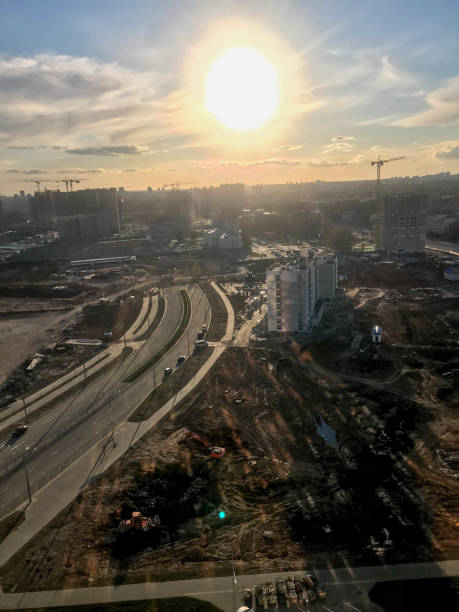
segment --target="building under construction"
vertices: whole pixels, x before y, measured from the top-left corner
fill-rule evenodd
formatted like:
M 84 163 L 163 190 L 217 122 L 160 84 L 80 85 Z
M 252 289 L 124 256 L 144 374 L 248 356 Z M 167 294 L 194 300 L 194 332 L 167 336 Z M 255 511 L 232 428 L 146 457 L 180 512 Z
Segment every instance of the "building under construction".
M 411 195 L 396 196 L 392 195 L 384 197 L 379 215 L 378 237 L 378 249 L 390 254 L 408 254 L 423 253 L 425 249 L 425 214 L 426 196 Z
M 31 212 L 33 220 L 39 230 L 57 230 L 61 239 L 68 240 L 72 242 L 111 235 L 119 231 L 119 211 L 117 194 L 115 189 L 88 189 L 68 192 L 54 191 L 36 192 L 31 201 Z

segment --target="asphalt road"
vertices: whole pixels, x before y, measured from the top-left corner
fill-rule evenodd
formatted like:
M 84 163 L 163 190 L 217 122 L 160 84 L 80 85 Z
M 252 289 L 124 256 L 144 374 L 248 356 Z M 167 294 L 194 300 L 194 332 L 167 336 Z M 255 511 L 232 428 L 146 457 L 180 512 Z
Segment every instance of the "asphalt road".
M 163 291 L 167 301 L 165 314 L 160 325 L 144 345 L 126 360 L 57 406 L 32 424 L 26 434 L 14 444 L 3 443 L 0 449 L 0 512 L 2 517 L 27 499 L 26 475 L 28 476 L 32 492 L 38 489 L 51 479 L 124 420 L 153 388 L 161 383 L 164 369 L 168 367 L 175 368 L 178 355 L 188 355 L 188 343 L 191 354 L 194 339 L 209 314 L 207 303 L 199 289 L 191 288 L 192 314 L 188 331 L 171 350 L 158 363 L 154 369 L 150 368 L 134 383 L 122 383 L 125 376 L 154 354 L 168 339 L 179 324 L 182 314 L 182 303 L 178 286 Z M 10 473 L 14 465 L 22 466 Z M 25 458 L 27 473 L 23 466 Z
M 128 601 L 157 598 L 188 596 L 210 601 L 226 612 L 232 612 L 241 605 L 240 594 L 243 589 L 264 582 L 275 580 L 276 575 L 286 577 L 289 573 L 284 572 L 280 574 L 236 575 L 236 585 L 233 585 L 233 576 L 121 585 L 23 593 L 0 593 L 0 605 L 2 609 L 45 608 L 62 605 L 86 605 L 95 603 Z M 327 601 L 322 605 L 315 606 L 310 610 L 340 612 L 347 610 L 354 610 L 358 612 L 371 612 L 382 609 L 369 602 L 368 593 L 375 584 L 380 582 L 451 576 L 458 575 L 459 563 L 453 560 L 437 563 L 411 563 L 389 566 L 351 567 L 310 570 L 327 589 Z M 440 600 L 438 610 L 443 610 Z M 401 610 L 409 610 L 405 606 Z

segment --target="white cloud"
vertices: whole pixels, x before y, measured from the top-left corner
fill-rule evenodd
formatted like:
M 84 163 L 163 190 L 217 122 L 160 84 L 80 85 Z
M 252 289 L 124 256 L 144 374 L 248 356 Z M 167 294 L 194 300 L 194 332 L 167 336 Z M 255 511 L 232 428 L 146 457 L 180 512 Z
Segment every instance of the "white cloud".
M 0 109 L 0 146 L 32 148 L 53 140 L 58 147 L 63 142 L 69 146 L 76 147 L 86 140 L 113 142 L 113 138 L 120 139 L 115 144 L 124 144 L 134 132 L 144 143 L 158 134 L 158 119 L 166 110 L 158 94 L 159 89 L 168 80 L 168 75 L 147 71 L 142 72 L 125 69 L 115 63 L 104 63 L 88 58 L 63 55 L 41 54 L 30 57 L 16 57 L 0 59 L 0 90 L 3 94 Z
M 354 141 L 356 137 L 352 136 L 336 136 L 331 139 L 333 142 L 340 141 Z
M 336 160 L 314 159 L 310 159 L 307 163 L 308 166 L 313 167 L 327 167 L 352 166 L 356 166 L 368 164 L 368 160 L 366 156 L 362 154 L 360 154 L 352 158 L 345 160 Z
M 394 125 L 405 127 L 430 126 L 448 126 L 459 125 L 459 76 L 455 76 L 447 81 L 444 86 L 437 89 L 429 93 L 425 100 L 429 107 L 427 110 L 404 118 L 395 122 Z
M 322 154 L 327 154 L 337 152 L 347 152 L 351 151 L 354 147 L 354 145 L 347 142 L 335 142 L 330 144 L 329 144 L 322 147 Z
M 298 150 L 302 148 L 304 146 L 301 144 L 288 144 L 286 145 L 282 145 L 278 147 L 275 149 L 273 150 L 288 150 L 286 151 L 294 150 Z

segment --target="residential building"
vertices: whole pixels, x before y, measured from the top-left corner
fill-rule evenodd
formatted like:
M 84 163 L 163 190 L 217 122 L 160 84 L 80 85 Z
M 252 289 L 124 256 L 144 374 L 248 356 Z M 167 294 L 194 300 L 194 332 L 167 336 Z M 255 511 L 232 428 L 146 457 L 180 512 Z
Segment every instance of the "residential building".
M 324 300 L 332 299 L 335 294 L 337 274 L 335 255 L 326 255 L 309 261 L 305 260 L 299 265 L 280 267 L 267 271 L 266 280 L 267 287 L 268 331 L 273 332 L 305 332 L 320 323 L 324 307 Z
M 394 254 L 423 253 L 425 249 L 425 216 L 426 196 L 413 195 L 393 196 L 385 196 L 380 214 L 378 233 L 378 248 L 388 253 Z
M 426 217 L 425 226 L 425 230 L 427 235 L 432 235 L 444 237 L 449 235 L 451 228 L 455 222 L 456 219 L 445 214 L 435 215 Z
M 112 235 L 114 233 L 119 232 L 119 216 L 118 201 L 116 189 L 88 189 L 69 192 L 54 191 L 36 192 L 31 201 L 31 211 L 34 222 L 39 230 L 58 230 L 60 240 L 76 241 Z

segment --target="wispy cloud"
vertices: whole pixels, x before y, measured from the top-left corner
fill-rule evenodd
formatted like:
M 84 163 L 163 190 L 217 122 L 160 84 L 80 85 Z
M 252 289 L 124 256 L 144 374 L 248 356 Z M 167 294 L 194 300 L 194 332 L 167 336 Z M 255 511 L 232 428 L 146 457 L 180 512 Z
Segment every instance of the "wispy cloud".
M 442 159 L 459 159 L 459 146 L 455 146 L 448 149 L 443 150 L 435 151 L 434 156 L 435 157 Z
M 459 76 L 455 76 L 447 81 L 444 86 L 434 90 L 427 95 L 425 101 L 429 108 L 424 111 L 404 118 L 394 122 L 393 125 L 405 127 L 430 126 L 448 126 L 459 125 Z
M 345 160 L 334 160 L 316 159 L 310 159 L 307 163 L 308 166 L 313 167 L 320 167 L 329 168 L 343 166 L 357 166 L 367 164 L 368 160 L 366 156 L 362 154 L 360 154 L 352 158 Z
M 351 151 L 354 147 L 354 145 L 347 142 L 333 142 L 333 143 L 326 145 L 322 147 L 322 154 L 327 154 L 337 152 L 347 152 Z
M 44 170 L 42 169 L 22 169 L 10 168 L 3 171 L 6 173 L 28 175 L 40 175 L 47 174 L 45 175 L 58 174 L 68 175 L 77 174 L 102 174 L 107 171 L 103 168 L 91 168 L 87 169 L 79 168 L 51 169 Z
M 29 175 L 47 174 L 49 172 L 38 169 L 19 169 L 11 168 L 4 171 L 7 173 L 11 173 Z
M 263 166 L 271 165 L 290 166 L 297 166 L 301 164 L 299 160 L 292 161 L 281 159 L 267 159 L 265 160 L 254 161 L 242 162 L 235 162 L 235 161 L 223 163 L 220 164 L 221 167 L 240 167 Z
M 63 141 L 74 147 L 97 134 L 100 140 L 110 141 L 119 131 L 123 133 L 114 144 L 126 142 L 132 133 L 142 134 L 142 142 L 146 142 L 153 137 L 159 136 L 156 118 L 164 111 L 164 105 L 158 93 L 162 85 L 167 82 L 168 75 L 147 71 L 137 71 L 126 69 L 115 63 L 104 63 L 90 58 L 48 54 L 38 54 L 31 57 L 13 57 L 0 59 L 0 90 L 2 94 L 2 103 L 0 107 L 0 145 L 29 148 L 43 144 L 43 140 Z
M 148 146 L 126 145 L 121 146 L 103 146 L 68 149 L 67 148 L 66 153 L 75 155 L 98 156 L 122 156 L 143 155 L 151 152 Z
M 276 148 L 273 150 L 286 150 L 284 151 L 298 150 L 302 148 L 303 146 L 303 144 L 286 144 L 288 145 L 283 145 Z
M 336 136 L 331 139 L 333 142 L 342 141 L 354 141 L 356 137 L 352 136 Z

